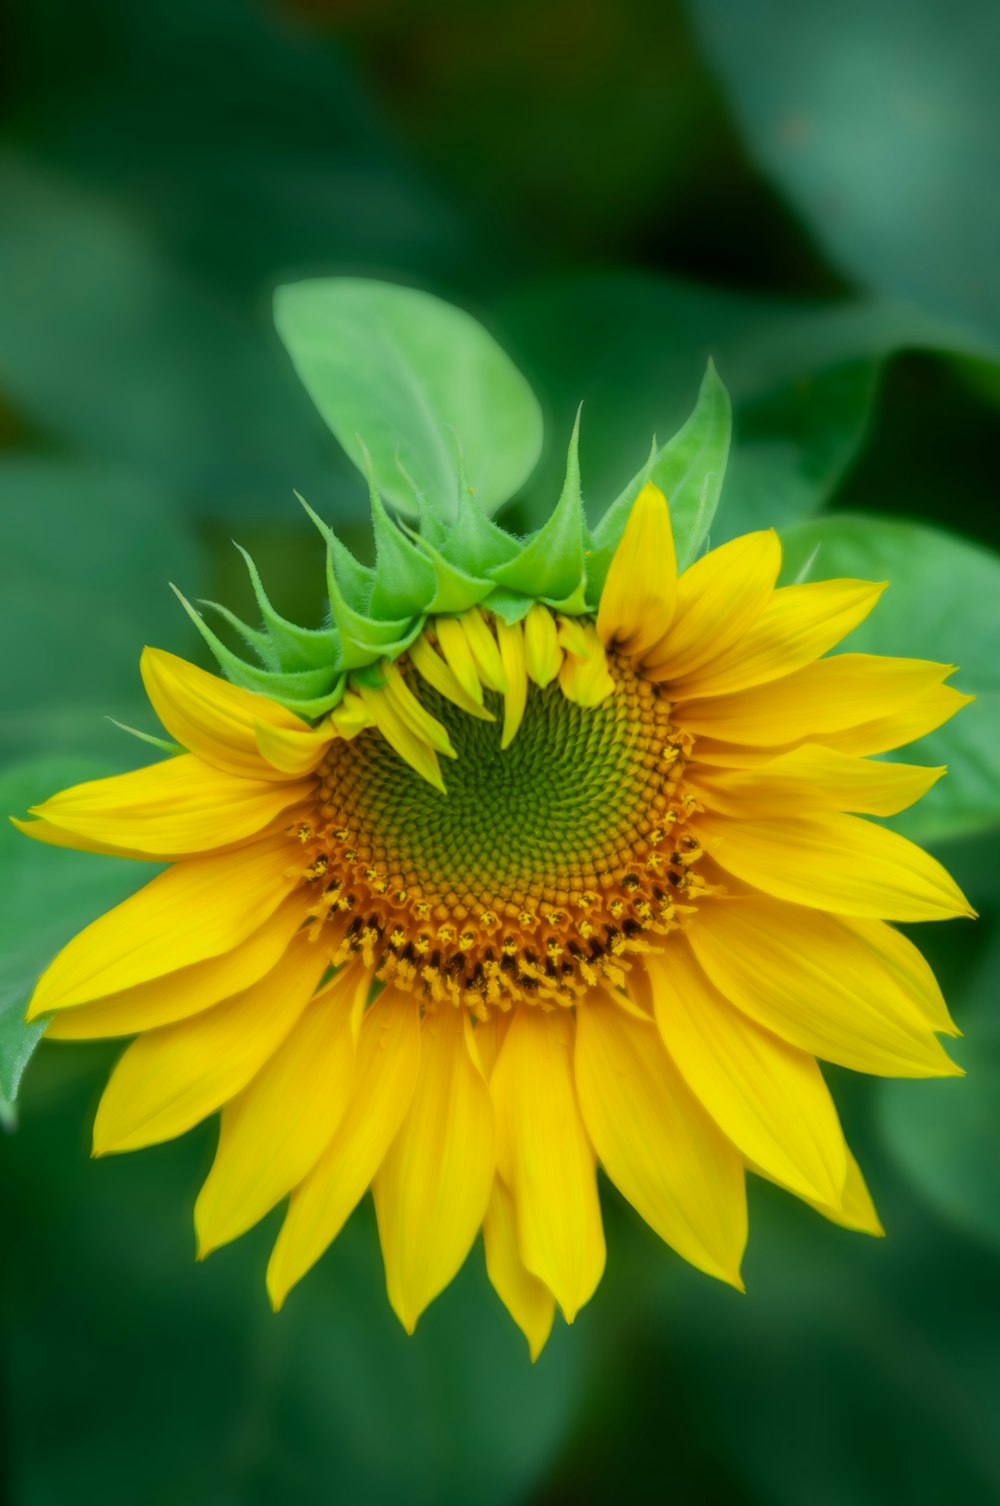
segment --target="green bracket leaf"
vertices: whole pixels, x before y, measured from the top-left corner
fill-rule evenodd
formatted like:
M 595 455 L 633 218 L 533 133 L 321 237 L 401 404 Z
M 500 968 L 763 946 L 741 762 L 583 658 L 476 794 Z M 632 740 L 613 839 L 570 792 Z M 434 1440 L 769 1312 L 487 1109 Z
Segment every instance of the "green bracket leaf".
M 278 288 L 275 298 L 275 323 L 297 372 L 318 409 L 354 463 L 365 471 L 364 447 L 368 449 L 379 492 L 400 511 L 416 517 L 422 504 L 450 523 L 458 512 L 458 475 L 453 434 L 457 434 L 477 503 L 485 515 L 495 511 L 519 489 L 535 466 L 542 444 L 541 410 L 527 382 L 493 338 L 469 314 L 421 291 L 376 281 L 346 278 L 310 280 Z

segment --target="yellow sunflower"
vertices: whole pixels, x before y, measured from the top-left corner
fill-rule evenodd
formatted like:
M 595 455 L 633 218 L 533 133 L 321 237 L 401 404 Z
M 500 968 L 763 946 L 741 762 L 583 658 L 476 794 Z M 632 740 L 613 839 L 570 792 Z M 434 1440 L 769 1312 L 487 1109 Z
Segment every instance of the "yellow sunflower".
M 425 615 L 405 648 L 352 675 L 316 726 L 281 704 L 149 648 L 142 673 L 155 713 L 183 752 L 136 772 L 79 786 L 36 806 L 22 830 L 46 843 L 168 863 L 162 874 L 70 942 L 42 976 L 28 1010 L 57 1041 L 134 1035 L 107 1084 L 94 1127 L 95 1154 L 132 1150 L 177 1136 L 221 1109 L 218 1151 L 194 1210 L 201 1255 L 238 1236 L 288 1198 L 266 1278 L 275 1308 L 326 1249 L 371 1187 L 391 1303 L 408 1331 L 460 1268 L 482 1228 L 489 1278 L 537 1355 L 559 1306 L 568 1322 L 595 1291 L 605 1263 L 597 1165 L 655 1231 L 692 1265 L 737 1287 L 747 1230 L 745 1170 L 768 1177 L 848 1228 L 882 1232 L 816 1058 L 872 1074 L 919 1077 L 957 1073 L 936 1036 L 956 1033 L 930 970 L 913 944 L 890 924 L 971 914 L 963 895 L 935 859 L 867 816 L 886 817 L 915 802 L 944 771 L 871 759 L 940 725 L 968 699 L 944 684 L 949 666 L 847 652 L 823 657 L 874 608 L 883 586 L 853 579 L 778 587 L 779 540 L 768 530 L 722 544 L 678 576 L 667 503 L 652 483 L 634 501 L 594 611 L 563 612 L 537 601 L 518 616 L 481 606 Z

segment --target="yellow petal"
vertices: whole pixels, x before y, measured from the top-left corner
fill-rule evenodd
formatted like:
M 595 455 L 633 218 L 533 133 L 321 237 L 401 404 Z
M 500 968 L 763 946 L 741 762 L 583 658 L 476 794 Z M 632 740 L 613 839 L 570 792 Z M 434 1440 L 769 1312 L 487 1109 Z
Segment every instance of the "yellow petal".
M 434 689 L 468 714 L 483 720 L 494 721 L 494 716 L 482 705 L 482 690 L 476 676 L 476 683 L 479 688 L 479 702 L 472 698 L 444 659 L 438 654 L 424 635 L 420 635 L 410 647 L 408 651 L 412 663 L 424 680 Z
M 703 1107 L 740 1152 L 799 1195 L 839 1205 L 846 1174 L 846 1148 L 837 1112 L 816 1061 L 758 1026 L 717 992 L 693 958 L 689 946 L 679 942 L 643 959 L 653 984 L 657 1024 L 667 1051 Z
M 739 1268 L 748 1232 L 742 1160 L 692 1094 L 661 1043 L 656 1027 L 620 1009 L 611 999 L 595 992 L 577 1010 L 576 1077 L 585 1124 L 604 1168 L 626 1198 L 657 1233 L 685 1259 L 702 1270 L 742 1289 Z
M 877 1237 L 883 1237 L 885 1232 L 877 1214 L 871 1195 L 855 1158 L 848 1147 L 846 1176 L 842 1196 L 834 1205 L 798 1194 L 802 1200 L 829 1221 L 854 1232 L 864 1233 Z M 748 1169 L 776 1185 L 786 1187 L 784 1183 L 761 1168 L 748 1161 Z
M 458 619 L 473 659 L 479 679 L 489 688 L 503 694 L 508 690 L 506 675 L 497 643 L 481 611 L 475 606 Z
M 597 1190 L 594 1154 L 581 1121 L 574 1083 L 572 1058 L 574 1022 L 567 1010 L 520 1006 L 512 1020 L 490 1083 L 497 1115 L 497 1167 L 514 1196 L 521 1260 L 552 1292 L 569 1323 L 592 1295 L 604 1270 L 605 1246 Z
M 385 682 L 385 693 L 406 724 L 411 727 L 416 736 L 438 752 L 453 758 L 456 754 L 446 729 L 440 722 L 429 713 L 407 684 L 398 666 L 394 662 L 384 666 Z
M 355 1053 L 355 1019 L 366 1002 L 370 975 L 356 965 L 343 970 L 329 987 L 311 1002 L 284 1041 L 243 1091 L 223 1107 L 218 1147 L 213 1165 L 196 1202 L 195 1218 L 200 1258 L 248 1230 L 307 1175 L 331 1140 L 345 1112 L 352 1087 Z
M 116 993 L 232 950 L 267 920 L 301 879 L 295 865 L 299 854 L 286 837 L 269 838 L 228 853 L 185 861 L 169 868 L 136 893 L 83 930 L 64 947 L 40 979 L 28 1009 L 28 1019 Z
M 550 611 L 538 602 L 530 608 L 524 623 L 525 655 L 528 677 L 538 686 L 544 688 L 557 676 L 562 660 L 555 621 Z
M 559 685 L 565 697 L 585 708 L 593 708 L 614 692 L 614 682 L 608 669 L 604 647 L 594 627 L 590 623 L 577 622 L 568 627 L 564 618 L 559 626 L 559 639 L 566 651 L 562 666 L 559 672 Z
M 951 1016 L 932 969 L 914 943 L 892 926 L 883 921 L 844 917 L 842 923 L 874 954 L 888 967 L 896 982 L 934 1031 L 956 1036 L 960 1033 Z
M 687 934 L 698 962 L 721 993 L 760 1025 L 808 1053 L 858 1071 L 890 1076 L 921 1077 L 958 1073 L 927 1026 L 927 1022 L 882 961 L 862 943 L 847 925 L 827 915 L 757 897 L 717 900 L 701 906 Z
M 520 624 L 509 624 L 498 618 L 496 622 L 497 637 L 507 686 L 504 702 L 504 715 L 501 748 L 505 749 L 510 745 L 520 726 L 525 710 L 527 694 L 527 676 L 524 635 Z
M 115 994 L 56 1013 L 45 1028 L 47 1039 L 73 1040 L 130 1035 L 188 1018 L 253 985 L 276 965 L 304 920 L 304 906 L 299 896 L 291 896 L 235 949 L 204 962 L 197 963 Z
M 495 1159 L 493 1108 L 487 1086 L 466 1045 L 467 1020 L 464 1012 L 447 1005 L 423 1019 L 418 1081 L 409 1110 L 373 1181 L 373 1190 L 390 1303 L 407 1332 L 412 1333 L 423 1310 L 452 1279 L 464 1261 L 482 1223 L 494 1175 Z
M 601 596 L 597 620 L 597 630 L 603 643 L 633 656 L 640 657 L 667 632 L 673 617 L 677 595 L 677 562 L 667 502 L 661 490 L 652 483 L 646 483 L 633 504 L 620 541 L 611 562 Z
M 271 1056 L 298 1021 L 327 965 L 327 952 L 304 937 L 293 943 L 274 969 L 250 989 L 195 1017 L 143 1034 L 129 1046 L 115 1068 L 102 1097 L 94 1127 L 94 1155 L 101 1155 L 139 1148 L 181 1135 L 240 1092 Z
M 755 821 L 733 820 L 705 812 L 691 825 L 699 840 L 723 869 L 766 893 L 795 904 L 861 917 L 907 921 L 937 920 L 974 913 L 960 890 L 939 862 L 905 837 L 857 817 L 840 814 Z
M 937 684 L 927 688 L 899 708 L 865 722 L 834 732 L 825 738 L 827 745 L 851 754 L 872 755 L 902 747 L 939 727 L 976 698 L 947 685 Z
M 327 717 L 317 728 L 304 727 L 292 729 L 259 720 L 255 727 L 255 737 L 259 753 L 274 768 L 293 777 L 314 771 L 321 762 L 335 735 L 335 730 Z
M 777 745 L 807 740 L 832 745 L 829 735 L 903 706 L 938 683 L 951 672 L 951 667 L 925 661 L 856 654 L 843 654 L 814 663 L 770 684 L 714 698 L 683 703 L 678 709 L 678 720 L 685 730 L 722 740 L 750 745 Z M 841 751 L 858 751 L 834 742 Z
M 338 1233 L 372 1181 L 409 1108 L 418 1075 L 420 1059 L 420 1019 L 418 1001 L 388 985 L 369 1008 L 362 1023 L 358 1043 L 352 1095 L 336 1133 L 317 1164 L 292 1195 L 285 1219 L 274 1247 L 267 1271 L 268 1290 L 274 1309 L 280 1308 L 290 1290 L 321 1256 Z
M 679 698 L 722 695 L 745 690 L 786 675 L 819 658 L 842 639 L 870 613 L 886 585 L 856 580 L 834 580 L 779 588 L 756 621 L 734 645 L 702 667 L 671 682 L 672 694 Z
M 658 681 L 687 674 L 724 653 L 741 640 L 772 598 L 781 562 L 780 542 L 774 530 L 763 530 L 738 537 L 716 548 L 694 563 L 679 579 L 676 612 L 667 633 L 650 647 L 642 662 L 642 674 Z
M 243 690 L 165 651 L 145 648 L 140 667 L 147 694 L 160 721 L 173 738 L 191 752 L 227 772 L 258 778 L 284 779 L 288 776 L 271 766 L 259 753 L 255 733 L 259 722 L 290 730 L 309 730 L 304 721 L 266 697 Z
M 459 620 L 452 617 L 441 617 L 434 620 L 434 631 L 447 665 L 465 693 L 476 705 L 483 706 L 483 687 L 467 637 Z
M 512 1194 L 500 1178 L 495 1177 L 483 1227 L 487 1271 L 491 1282 L 510 1314 L 527 1339 L 532 1362 L 537 1359 L 550 1334 L 555 1310 L 555 1299 L 547 1287 L 525 1267 L 519 1253 L 515 1206 Z
M 358 734 L 374 725 L 365 703 L 357 692 L 348 688 L 339 703 L 330 714 L 329 720 L 332 727 L 338 735 L 345 740 L 353 740 Z
M 166 860 L 246 841 L 269 825 L 283 810 L 310 795 L 312 782 L 280 783 L 232 776 L 191 755 L 181 755 L 129 773 L 77 785 L 32 808 L 32 813 L 81 841 L 80 845 L 99 844 L 101 849 Z M 32 835 L 30 822 L 21 828 Z
M 870 761 L 816 744 L 804 744 L 748 771 L 725 773 L 713 768 L 699 769 L 696 763 L 686 770 L 686 785 L 699 801 L 718 812 L 733 816 L 766 817 L 844 811 L 883 816 L 892 815 L 918 801 L 944 773 L 946 769 Z
M 383 688 L 378 690 L 359 684 L 358 692 L 374 725 L 400 758 L 444 795 L 445 789 L 436 754 L 431 746 L 419 736 L 400 713 L 397 706 Z

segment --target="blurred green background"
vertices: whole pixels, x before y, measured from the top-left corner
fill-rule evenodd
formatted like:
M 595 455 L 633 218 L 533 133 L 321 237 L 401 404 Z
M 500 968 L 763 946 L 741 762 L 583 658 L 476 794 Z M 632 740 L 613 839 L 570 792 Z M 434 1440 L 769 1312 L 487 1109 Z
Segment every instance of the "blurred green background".
M 67 783 L 144 761 L 106 714 L 153 731 L 136 670 L 143 642 L 200 656 L 166 581 L 253 614 L 232 535 L 255 552 L 280 610 L 318 621 L 322 562 L 291 490 L 296 487 L 364 553 L 366 491 L 298 387 L 269 321 L 272 288 L 298 275 L 355 272 L 424 286 L 473 310 L 533 380 L 545 410 L 548 441 L 540 471 L 505 521 L 532 527 L 552 501 L 576 402 L 586 400 L 582 450 L 586 496 L 596 512 L 690 409 L 709 353 L 735 399 L 736 446 L 713 542 L 751 526 L 781 526 L 795 569 L 820 545 L 816 574 L 890 575 L 894 589 L 852 647 L 954 660 L 978 703 L 913 755 L 955 771 L 901 827 L 929 842 L 965 885 L 983 919 L 919 931 L 962 1024 L 966 1081 L 885 1084 L 833 1071 L 834 1088 L 889 1233 L 878 1243 L 846 1233 L 756 1181 L 743 1298 L 681 1264 L 605 1186 L 610 1261 L 604 1284 L 572 1330 L 558 1328 L 537 1367 L 485 1282 L 480 1249 L 408 1341 L 385 1303 L 373 1218 L 367 1205 L 278 1319 L 267 1309 L 262 1276 L 276 1219 L 197 1267 L 190 1208 L 214 1147 L 211 1126 L 141 1155 L 89 1162 L 89 1124 L 114 1047 L 42 1047 L 16 1094 L 24 992 L 60 941 L 146 876 L 136 865 L 45 850 L 0 831 L 0 1047 L 4 1056 L 3 1492 L 16 1506 L 312 1506 L 316 1503 L 584 1506 L 616 1500 L 698 1506 L 833 1506 L 1000 1500 L 1000 1017 L 1000 881 L 992 838 L 1000 817 L 1000 521 L 995 480 L 1000 396 L 1000 10 L 992 0 L 688 0 L 258 0 L 7 0 L 0 21 L 0 806 L 15 812 Z

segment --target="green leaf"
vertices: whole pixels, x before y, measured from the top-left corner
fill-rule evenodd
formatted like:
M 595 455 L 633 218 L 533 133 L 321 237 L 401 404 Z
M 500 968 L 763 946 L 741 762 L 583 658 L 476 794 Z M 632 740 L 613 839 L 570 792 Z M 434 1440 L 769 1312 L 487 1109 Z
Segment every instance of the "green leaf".
M 902 8 L 891 0 L 843 0 L 835 6 L 813 3 L 790 12 L 786 0 L 691 0 L 705 50 L 718 71 L 751 153 L 803 216 L 835 263 L 857 282 L 961 323 L 1000 347 L 1000 283 L 995 275 L 1000 216 L 996 185 L 1000 162 L 1000 101 L 993 64 L 1000 47 L 1000 7 L 982 0 L 911 0 Z
M 689 419 L 669 441 L 651 454 L 646 464 L 629 483 L 593 530 L 594 549 L 588 560 L 588 579 L 592 601 L 598 600 L 613 555 L 635 499 L 644 484 L 652 480 L 668 498 L 679 569 L 684 569 L 693 562 L 707 537 L 719 500 L 726 471 L 731 432 L 731 407 L 728 394 L 710 360 L 700 388 L 696 405 Z
M 949 771 L 915 807 L 893 819 L 893 825 L 917 841 L 933 841 L 973 832 L 1000 824 L 1000 674 L 995 645 L 996 604 L 1000 596 L 1000 558 L 991 551 L 926 525 L 875 518 L 838 515 L 797 526 L 783 533 L 784 556 L 783 579 L 791 581 L 817 548 L 811 579 L 846 576 L 889 581 L 890 586 L 869 617 L 844 643 L 847 650 L 928 659 L 960 666 L 951 683 L 978 698 L 937 731 L 908 747 L 902 758 L 930 766 L 946 764 Z
M 129 895 L 158 870 L 154 865 L 55 848 L 30 840 L 9 823 L 8 816 L 25 817 L 30 806 L 75 783 L 117 772 L 112 766 L 97 767 L 92 759 L 61 755 L 16 766 L 0 774 L 0 1097 L 15 1100 L 23 1072 L 42 1034 L 41 1024 L 24 1025 L 24 1010 L 38 977 L 58 950 L 80 929 Z
M 558 608 L 573 613 L 583 611 L 584 557 L 584 538 L 585 528 L 578 449 L 579 439 L 579 413 L 572 433 L 567 459 L 564 483 L 558 502 L 543 527 L 528 541 L 514 559 L 492 570 L 491 575 L 497 586 L 507 591 L 541 599 Z
M 887 302 L 852 300 L 822 302 L 739 294 L 702 284 L 646 275 L 607 273 L 551 278 L 525 285 L 498 305 L 499 327 L 520 352 L 558 422 L 568 422 L 582 399 L 589 417 L 581 442 L 581 466 L 589 502 L 618 497 L 624 480 L 647 454 L 652 433 L 665 436 L 682 424 L 709 356 L 716 362 L 734 406 L 734 438 L 726 477 L 725 500 L 712 532 L 713 544 L 751 529 L 788 524 L 821 508 L 856 457 L 869 420 L 879 363 L 901 349 L 919 347 L 969 356 L 986 354 L 982 340 L 952 322 Z M 544 516 L 559 485 L 559 455 L 546 458 L 531 484 L 526 503 L 533 517 Z
M 458 480 L 456 436 L 479 507 L 488 515 L 519 490 L 537 462 L 543 436 L 540 409 L 526 381 L 492 337 L 467 313 L 427 293 L 386 283 L 348 278 L 309 280 L 277 289 L 274 319 L 298 374 L 320 412 L 352 460 L 364 471 L 364 446 L 369 450 L 379 492 L 403 512 L 416 516 L 421 501 L 447 522 L 456 516 Z

